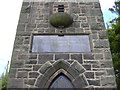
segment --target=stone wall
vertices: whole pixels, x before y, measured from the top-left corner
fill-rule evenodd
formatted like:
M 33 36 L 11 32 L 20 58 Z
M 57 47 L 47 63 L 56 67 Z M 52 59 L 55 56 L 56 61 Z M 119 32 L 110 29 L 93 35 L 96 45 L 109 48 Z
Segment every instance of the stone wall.
M 60 73 L 62 73 L 66 75 L 77 88 L 85 88 L 89 87 L 94 88 L 115 88 L 116 86 L 114 72 L 110 50 L 109 46 L 109 42 L 107 38 L 102 14 L 98 0 L 97 2 L 96 2 L 63 2 L 61 3 L 67 4 L 69 9 L 68 12 L 73 18 L 73 24 L 69 27 L 64 29 L 59 29 L 54 27 L 50 25 L 49 20 L 50 15 L 52 15 L 53 11 L 53 5 L 61 2 L 23 2 L 23 3 L 20 15 L 20 19 L 18 25 L 15 41 L 13 51 L 11 63 L 8 88 L 41 88 L 48 87 L 51 81 Z M 85 34 L 89 35 L 90 38 L 91 52 L 82 53 L 33 53 L 31 52 L 32 42 L 32 37 L 34 34 L 38 34 L 42 35 L 47 34 L 59 34 L 61 30 L 63 31 L 63 34 Z

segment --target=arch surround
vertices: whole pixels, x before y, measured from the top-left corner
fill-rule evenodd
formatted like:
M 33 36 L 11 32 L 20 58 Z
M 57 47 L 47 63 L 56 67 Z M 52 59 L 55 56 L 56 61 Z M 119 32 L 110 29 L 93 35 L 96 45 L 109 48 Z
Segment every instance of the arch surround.
M 70 82 L 71 81 L 75 88 L 86 88 L 88 85 L 88 83 L 84 74 L 85 70 L 85 68 L 76 60 L 67 60 L 62 59 L 58 60 L 56 62 L 52 62 L 48 61 L 44 64 L 43 64 L 39 70 L 39 72 L 42 74 L 38 76 L 36 82 L 35 81 L 35 86 L 39 88 L 47 88 L 49 87 L 51 83 L 54 79 L 55 78 L 60 74 L 64 74 L 65 76 L 69 78 Z

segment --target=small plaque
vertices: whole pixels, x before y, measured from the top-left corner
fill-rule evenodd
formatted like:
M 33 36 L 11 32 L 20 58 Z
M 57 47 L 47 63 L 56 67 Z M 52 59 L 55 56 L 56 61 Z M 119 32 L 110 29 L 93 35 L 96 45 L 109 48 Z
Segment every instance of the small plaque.
M 90 52 L 91 50 L 90 51 L 90 46 L 89 35 L 66 35 L 62 36 L 54 35 L 37 35 L 33 36 L 32 51 L 33 52 Z

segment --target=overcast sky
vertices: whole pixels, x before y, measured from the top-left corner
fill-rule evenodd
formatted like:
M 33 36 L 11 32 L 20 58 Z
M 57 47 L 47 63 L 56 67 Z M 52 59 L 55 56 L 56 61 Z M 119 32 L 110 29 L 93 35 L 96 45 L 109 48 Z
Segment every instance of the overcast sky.
M 5 71 L 5 67 L 7 64 L 7 62 L 11 60 L 11 58 L 13 47 L 15 36 L 17 26 L 19 18 L 20 10 L 21 10 L 22 2 L 24 0 L 1 0 L 0 3 L 0 76 L 2 72 Z M 99 0 L 101 5 L 102 10 L 104 15 L 105 22 L 109 21 L 110 17 L 111 18 L 116 16 L 114 15 L 110 12 L 109 13 L 108 8 L 113 6 L 115 0 Z

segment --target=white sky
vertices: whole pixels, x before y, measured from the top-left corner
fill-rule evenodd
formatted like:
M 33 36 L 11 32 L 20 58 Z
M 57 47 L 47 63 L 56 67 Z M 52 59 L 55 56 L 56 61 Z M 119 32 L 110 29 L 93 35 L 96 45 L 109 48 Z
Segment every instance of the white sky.
M 20 10 L 21 10 L 22 2 L 24 0 L 1 0 L 0 3 L 0 76 L 2 72 L 5 71 L 5 66 L 7 65 L 8 59 L 10 62 L 11 58 L 13 47 L 16 31 L 17 26 L 19 18 Z M 110 17 L 114 17 L 116 15 L 111 14 L 108 10 L 108 8 L 112 7 L 114 3 L 115 0 L 98 0 L 100 1 L 102 10 L 104 15 L 105 21 L 106 22 L 108 21 Z

